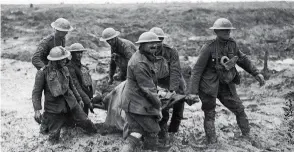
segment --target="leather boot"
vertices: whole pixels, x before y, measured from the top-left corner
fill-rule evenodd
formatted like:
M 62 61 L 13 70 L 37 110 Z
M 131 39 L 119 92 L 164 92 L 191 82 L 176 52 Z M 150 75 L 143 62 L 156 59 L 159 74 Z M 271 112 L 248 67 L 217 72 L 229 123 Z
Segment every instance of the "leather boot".
M 96 127 L 92 121 L 88 119 L 82 122 L 77 122 L 77 126 L 78 126 L 84 129 L 86 134 L 91 135 L 97 133 L 98 131 Z
M 156 134 L 154 133 L 149 133 L 151 134 L 147 134 L 144 138 L 143 149 L 146 150 L 150 150 L 154 151 L 157 150 L 157 146 L 155 145 L 158 145 L 158 138 Z
M 171 132 L 169 135 L 169 141 L 171 145 L 175 140 L 175 132 Z
M 51 131 L 49 134 L 49 138 L 48 139 L 49 143 L 53 145 L 58 143 L 60 138 L 60 130 L 54 130 L 56 131 Z
M 249 137 L 250 133 L 250 129 L 249 124 L 246 113 L 243 111 L 241 112 L 236 114 L 236 117 L 237 123 L 241 131 L 243 136 L 245 137 Z
M 159 143 L 158 140 L 157 134 L 153 133 L 151 133 L 149 134 L 144 137 L 144 141 L 143 148 L 145 150 L 160 151 L 158 150 L 163 151 L 167 150 L 172 146 L 168 145 L 164 145 Z
M 167 128 L 168 128 L 166 123 L 160 125 L 161 130 L 158 134 L 159 142 L 163 144 L 168 144 L 169 138 L 168 131 L 167 133 Z
M 169 145 L 169 142 L 170 140 L 168 132 L 160 132 L 159 137 L 158 135 L 159 139 L 159 143 L 163 144 L 164 145 Z
M 126 140 L 126 143 L 125 143 L 120 151 L 121 152 L 136 152 L 138 148 L 139 149 L 141 146 L 141 140 L 137 138 L 130 135 L 129 135 Z
M 217 142 L 217 140 L 216 135 L 214 121 L 215 123 L 215 112 L 214 110 L 212 111 L 206 111 L 204 112 L 205 116 L 204 123 L 204 127 L 206 135 L 207 143 L 209 144 L 213 144 Z

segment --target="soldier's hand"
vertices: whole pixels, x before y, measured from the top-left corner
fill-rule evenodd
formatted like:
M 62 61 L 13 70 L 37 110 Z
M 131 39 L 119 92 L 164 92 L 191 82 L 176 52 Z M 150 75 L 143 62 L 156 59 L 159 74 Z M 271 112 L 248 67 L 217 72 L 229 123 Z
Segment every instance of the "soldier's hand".
M 90 110 L 91 113 L 94 113 L 94 109 L 93 111 L 94 108 L 92 103 L 91 102 L 88 106 Z
M 39 124 L 41 124 L 42 118 L 41 110 L 36 110 L 35 113 L 34 117 L 35 121 Z
M 255 76 L 255 78 L 259 83 L 260 87 L 261 86 L 265 85 L 265 81 L 263 75 L 261 74 L 259 74 Z
M 82 100 L 81 99 L 78 103 L 80 104 L 82 108 L 84 108 L 84 104 Z
M 177 93 L 174 91 L 169 91 L 165 94 L 164 98 L 169 99 L 175 94 Z
M 114 79 L 112 78 L 114 77 L 109 77 L 108 83 L 109 85 L 113 84 Z
M 157 115 L 157 120 L 158 122 L 161 121 L 162 117 L 163 119 L 162 112 L 162 108 L 160 108 L 159 113 L 158 117 Z
M 111 56 L 111 60 L 115 60 L 116 58 L 116 53 L 112 53 Z
M 186 99 L 186 103 L 190 106 L 194 104 L 195 103 L 199 102 L 200 100 L 199 96 L 194 94 L 188 94 L 185 99 Z

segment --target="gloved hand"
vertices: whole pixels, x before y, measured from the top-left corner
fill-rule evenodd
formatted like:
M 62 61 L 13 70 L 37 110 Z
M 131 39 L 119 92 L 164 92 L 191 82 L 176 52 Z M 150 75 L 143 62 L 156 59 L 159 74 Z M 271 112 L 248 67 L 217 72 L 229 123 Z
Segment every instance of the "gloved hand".
M 166 90 L 160 89 L 157 94 L 158 94 L 159 97 L 164 97 L 165 96 L 167 92 L 165 91 Z
M 120 56 L 120 55 L 116 53 L 112 53 L 111 56 L 111 60 L 112 60 L 116 61 Z
M 190 106 L 197 102 L 201 101 L 200 100 L 199 96 L 194 94 L 188 94 L 185 99 L 186 99 L 186 103 Z
M 174 91 L 168 91 L 166 95 L 166 98 L 170 98 L 169 99 L 174 95 L 177 93 Z
M 158 122 L 161 121 L 162 117 L 163 119 L 162 112 L 162 108 L 160 108 L 159 111 L 159 115 L 157 116 L 157 120 Z
M 112 79 L 114 78 L 109 76 L 108 83 L 109 85 L 113 84 L 114 79 Z
M 259 83 L 260 87 L 261 86 L 265 85 L 265 81 L 263 75 L 261 74 L 259 74 L 255 76 L 255 78 Z
M 34 117 L 35 121 L 39 124 L 41 124 L 42 118 L 41 110 L 36 110 L 35 113 Z
M 93 107 L 93 108 L 97 108 L 107 110 L 104 103 L 102 101 L 101 103 L 93 104 L 92 103 Z
M 81 99 L 78 103 L 80 104 L 82 108 L 84 108 L 84 104 L 82 100 Z
M 91 113 L 94 113 L 94 109 L 93 111 L 94 108 L 92 103 L 90 102 L 88 106 L 90 110 Z

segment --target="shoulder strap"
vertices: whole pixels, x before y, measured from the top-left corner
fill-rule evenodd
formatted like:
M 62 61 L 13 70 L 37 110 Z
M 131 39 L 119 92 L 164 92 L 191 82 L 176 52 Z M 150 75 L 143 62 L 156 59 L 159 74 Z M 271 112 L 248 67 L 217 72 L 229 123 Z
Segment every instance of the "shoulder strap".
M 218 52 L 217 48 L 219 48 L 219 43 L 220 42 L 216 41 L 216 47 L 214 49 L 216 56 L 216 64 L 218 67 L 219 63 L 219 58 L 218 60 L 219 56 L 218 58 Z

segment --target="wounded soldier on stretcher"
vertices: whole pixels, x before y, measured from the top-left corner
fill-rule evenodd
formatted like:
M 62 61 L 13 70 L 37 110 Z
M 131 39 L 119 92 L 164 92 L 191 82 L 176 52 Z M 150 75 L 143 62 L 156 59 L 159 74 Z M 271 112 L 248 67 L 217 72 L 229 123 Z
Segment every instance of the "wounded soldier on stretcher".
M 124 126 L 125 128 L 127 126 L 126 117 L 124 110 L 122 110 L 121 105 L 122 103 L 121 96 L 125 86 L 125 81 L 123 81 L 102 99 L 102 96 L 98 95 L 93 98 L 92 101 L 94 108 L 98 108 L 100 109 L 107 110 L 107 116 L 105 121 L 103 125 L 106 130 L 102 130 L 101 134 L 106 134 L 114 131 L 109 131 L 114 129 L 114 130 L 119 132 L 124 130 Z M 185 102 L 189 105 L 191 105 L 199 101 L 197 99 L 189 99 L 187 100 L 185 95 L 175 94 L 169 94 L 167 90 L 160 88 L 159 89 L 158 93 L 160 100 L 161 98 L 162 105 L 162 109 L 169 108 L 174 104 L 178 102 Z

